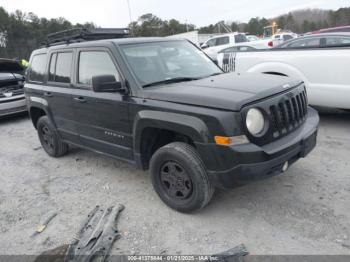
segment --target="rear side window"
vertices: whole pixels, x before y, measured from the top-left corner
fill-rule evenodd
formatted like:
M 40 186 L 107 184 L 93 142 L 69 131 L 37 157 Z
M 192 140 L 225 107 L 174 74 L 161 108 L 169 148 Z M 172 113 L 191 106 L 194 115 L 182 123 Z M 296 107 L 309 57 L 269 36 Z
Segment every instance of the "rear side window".
M 242 46 L 238 47 L 238 50 L 241 51 L 250 51 L 255 49 L 255 48 L 248 46 Z
M 72 56 L 72 52 L 61 52 L 63 53 L 52 54 L 50 62 L 49 75 L 49 81 L 61 83 L 70 83 L 71 81 L 71 72 Z
M 320 38 L 305 38 L 307 39 L 303 39 L 297 40 L 291 43 L 284 47 L 291 48 L 308 48 L 319 47 L 320 45 Z
M 29 81 L 40 82 L 44 82 L 46 66 L 47 55 L 45 54 L 40 54 L 34 56 L 31 63 L 29 73 Z
M 326 46 L 332 47 L 333 46 L 337 46 L 350 45 L 350 37 L 338 36 L 333 36 L 331 37 L 327 37 L 326 40 Z
M 234 52 L 238 51 L 238 47 L 229 47 L 231 48 L 227 48 L 221 51 L 220 53 L 227 53 Z
M 283 40 L 285 41 L 289 40 L 293 38 L 291 35 L 283 35 Z
M 80 84 L 91 86 L 92 84 L 92 79 L 94 76 L 109 75 L 113 75 L 117 81 L 121 81 L 117 70 L 110 56 L 107 52 L 101 51 L 81 51 L 79 57 L 78 81 L 79 85 Z

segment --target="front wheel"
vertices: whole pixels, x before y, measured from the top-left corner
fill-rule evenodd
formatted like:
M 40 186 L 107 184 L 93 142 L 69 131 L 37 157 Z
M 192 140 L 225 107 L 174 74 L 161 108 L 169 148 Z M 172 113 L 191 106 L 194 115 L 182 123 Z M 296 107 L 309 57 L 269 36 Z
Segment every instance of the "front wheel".
M 179 142 L 175 142 L 164 146 L 157 150 L 152 157 L 150 163 L 151 176 L 154 189 L 165 204 L 174 209 L 180 212 L 188 213 L 202 208 L 208 204 L 214 192 L 214 190 L 210 182 L 204 165 L 199 155 L 193 147 L 185 143 Z
M 68 145 L 66 143 L 62 142 L 53 125 L 47 116 L 42 116 L 38 121 L 37 126 L 37 130 L 40 142 L 47 154 L 53 157 L 58 157 L 63 155 L 67 153 L 68 149 Z

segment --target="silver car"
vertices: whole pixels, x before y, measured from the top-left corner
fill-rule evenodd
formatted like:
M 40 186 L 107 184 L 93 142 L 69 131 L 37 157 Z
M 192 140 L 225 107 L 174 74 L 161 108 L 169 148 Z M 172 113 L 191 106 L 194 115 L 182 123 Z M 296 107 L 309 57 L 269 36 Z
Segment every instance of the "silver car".
M 25 79 L 23 75 L 23 68 L 18 61 L 6 59 L 0 59 L 0 117 L 4 116 L 23 112 L 27 111 L 26 103 L 23 88 Z

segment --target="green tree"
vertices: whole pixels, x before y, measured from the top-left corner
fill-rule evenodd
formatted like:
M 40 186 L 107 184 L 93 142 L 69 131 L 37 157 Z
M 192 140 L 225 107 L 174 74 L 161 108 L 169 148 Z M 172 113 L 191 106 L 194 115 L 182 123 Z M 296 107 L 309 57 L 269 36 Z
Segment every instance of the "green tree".
M 230 26 L 230 27 L 232 31 L 232 32 L 236 32 L 239 31 L 238 23 L 234 22 L 232 22 Z
M 255 18 L 250 19 L 250 20 L 246 26 L 245 25 L 244 31 L 250 33 L 248 34 L 261 35 L 263 32 L 263 28 L 269 24 L 268 20 L 264 18 L 255 17 L 257 18 Z
M 32 51 L 40 46 L 45 40 L 48 34 L 63 30 L 79 27 L 92 28 L 96 27 L 93 23 L 77 24 L 74 25 L 62 17 L 54 19 L 39 18 L 38 16 L 33 13 L 27 13 L 17 10 L 12 13 L 8 13 L 4 8 L 0 7 L 0 34 L 6 35 L 6 47 L 0 47 L 0 57 L 11 58 L 28 59 Z
M 301 27 L 302 32 L 307 33 L 305 32 L 309 32 L 311 31 L 310 22 L 308 20 L 304 20 Z
M 290 13 L 287 15 L 285 29 L 286 29 L 296 32 L 298 31 L 298 28 L 293 16 L 292 13 Z
M 287 22 L 285 16 L 282 16 L 278 18 L 277 23 L 278 27 L 282 29 L 285 29 L 286 27 Z

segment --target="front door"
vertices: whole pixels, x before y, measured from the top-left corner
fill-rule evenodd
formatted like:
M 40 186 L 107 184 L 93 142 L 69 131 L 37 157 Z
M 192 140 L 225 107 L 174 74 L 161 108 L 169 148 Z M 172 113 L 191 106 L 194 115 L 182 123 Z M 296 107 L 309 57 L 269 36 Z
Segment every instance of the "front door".
M 132 160 L 132 142 L 128 114 L 128 96 L 118 92 L 104 93 L 97 93 L 92 90 L 92 77 L 102 75 L 113 75 L 117 81 L 121 81 L 121 78 L 111 54 L 107 49 L 102 48 L 100 49 L 79 49 L 76 55 L 76 79 L 75 88 L 73 92 L 73 106 L 81 144 L 86 147 L 107 154 L 127 160 Z

